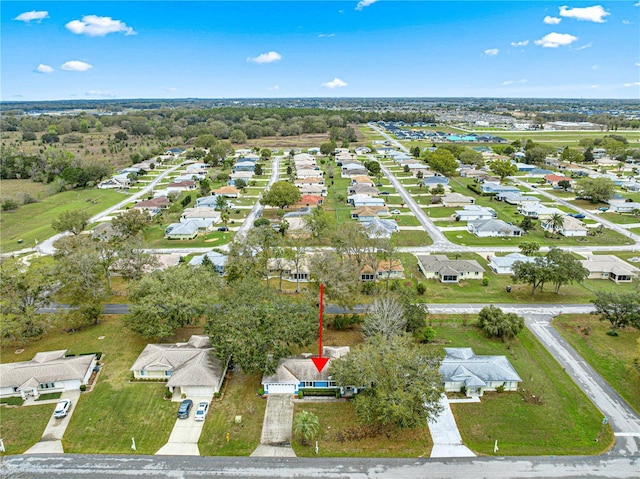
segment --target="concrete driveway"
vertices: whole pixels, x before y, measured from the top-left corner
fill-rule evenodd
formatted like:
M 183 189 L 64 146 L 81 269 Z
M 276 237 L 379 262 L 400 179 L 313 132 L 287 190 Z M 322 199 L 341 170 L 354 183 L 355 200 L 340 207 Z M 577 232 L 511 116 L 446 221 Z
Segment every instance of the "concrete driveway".
M 64 453 L 63 447 L 61 441 L 74 411 L 81 393 L 78 389 L 75 391 L 66 391 L 62 393 L 60 399 L 67 399 L 71 400 L 71 405 L 66 417 L 59 419 L 54 418 L 53 413 L 39 442 L 27 450 L 24 454 L 37 454 Z
M 192 455 L 199 456 L 198 443 L 205 421 L 195 421 L 194 416 L 198 403 L 205 400 L 211 402 L 212 397 L 190 397 L 194 404 L 192 409 L 188 418 L 184 419 L 176 418 L 176 421 L 167 443 L 154 454 L 159 455 Z M 210 404 L 210 410 L 214 406 Z M 176 404 L 176 413 L 178 407 Z
M 475 455 L 472 451 L 462 444 L 462 439 L 448 401 L 444 393 L 440 399 L 439 403 L 443 410 L 438 417 L 428 422 L 429 429 L 434 444 L 430 457 L 474 457 Z
M 270 394 L 267 399 L 267 405 L 264 418 L 260 446 L 250 455 L 253 457 L 295 457 L 295 454 L 290 445 L 291 441 L 294 405 L 293 394 Z

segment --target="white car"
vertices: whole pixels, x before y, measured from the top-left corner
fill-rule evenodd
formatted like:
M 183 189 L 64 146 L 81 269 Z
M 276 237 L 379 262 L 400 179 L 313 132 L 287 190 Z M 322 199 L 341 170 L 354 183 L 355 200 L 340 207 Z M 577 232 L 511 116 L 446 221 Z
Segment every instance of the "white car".
M 390 211 L 390 214 L 395 215 L 401 214 L 399 213 L 401 212 L 397 209 L 395 209 Z
M 195 421 L 204 421 L 208 412 L 209 406 L 209 402 L 207 401 L 203 401 L 198 404 L 194 417 Z
M 59 419 L 59 418 L 63 418 L 67 415 L 71 405 L 71 401 L 69 400 L 60 400 L 56 405 L 56 407 L 54 413 L 54 418 Z

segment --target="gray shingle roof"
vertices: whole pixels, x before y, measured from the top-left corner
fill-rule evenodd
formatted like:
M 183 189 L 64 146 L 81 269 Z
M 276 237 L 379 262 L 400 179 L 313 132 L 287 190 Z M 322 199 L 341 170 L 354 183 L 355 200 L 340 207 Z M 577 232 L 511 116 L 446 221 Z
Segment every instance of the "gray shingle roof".
M 294 357 L 282 359 L 279 363 L 275 373 L 269 376 L 263 376 L 262 383 L 281 383 L 321 381 L 325 381 L 329 380 L 329 372 L 331 360 L 339 358 L 348 354 L 351 349 L 347 346 L 342 347 L 323 347 L 323 357 L 328 357 L 329 361 L 320 373 L 311 359 L 311 355 L 302 355 Z
M 484 386 L 489 382 L 499 382 L 497 381 L 509 382 L 514 381 L 521 382 L 522 380 L 506 357 L 507 356 L 476 356 L 472 348 L 445 348 L 446 355 L 441 364 L 440 371 L 444 382 L 459 382 L 464 381 L 466 386 L 471 386 L 480 387 Z
M 479 272 L 484 272 L 484 268 L 475 260 L 451 260 L 443 255 L 418 255 L 417 258 L 424 271 L 441 272 L 446 272 L 450 275 L 452 271 L 456 273 Z
M 36 354 L 32 360 L 23 362 L 5 363 L 0 365 L 0 387 L 18 387 L 26 385 L 30 386 L 45 383 L 72 380 L 83 380 L 94 361 L 95 355 L 64 357 L 66 350 L 42 352 Z

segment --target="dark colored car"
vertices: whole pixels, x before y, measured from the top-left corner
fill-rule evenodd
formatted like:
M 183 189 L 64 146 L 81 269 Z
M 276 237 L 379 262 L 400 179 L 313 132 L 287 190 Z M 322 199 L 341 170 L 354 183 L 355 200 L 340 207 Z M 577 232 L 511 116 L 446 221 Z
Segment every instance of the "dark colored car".
M 577 219 L 584 219 L 585 217 L 585 215 L 580 213 L 576 213 L 574 214 L 569 214 L 569 216 L 571 216 Z
M 189 417 L 190 410 L 192 409 L 193 405 L 193 401 L 189 399 L 186 399 L 182 401 L 178 410 L 177 417 L 181 419 L 184 419 Z
M 229 230 L 229 228 L 227 227 L 218 227 L 218 229 L 216 230 L 223 232 L 228 232 Z

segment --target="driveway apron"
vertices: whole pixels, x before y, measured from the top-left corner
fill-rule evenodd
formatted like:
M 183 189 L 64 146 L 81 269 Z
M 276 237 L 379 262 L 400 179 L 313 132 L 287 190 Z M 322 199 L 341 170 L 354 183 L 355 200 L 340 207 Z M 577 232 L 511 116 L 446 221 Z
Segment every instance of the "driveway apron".
M 428 424 L 434 445 L 430 457 L 474 457 L 475 455 L 472 451 L 462 444 L 462 439 L 456 422 L 445 394 L 443 394 L 440 399 L 439 403 L 443 410 L 436 419 L 430 420 Z

